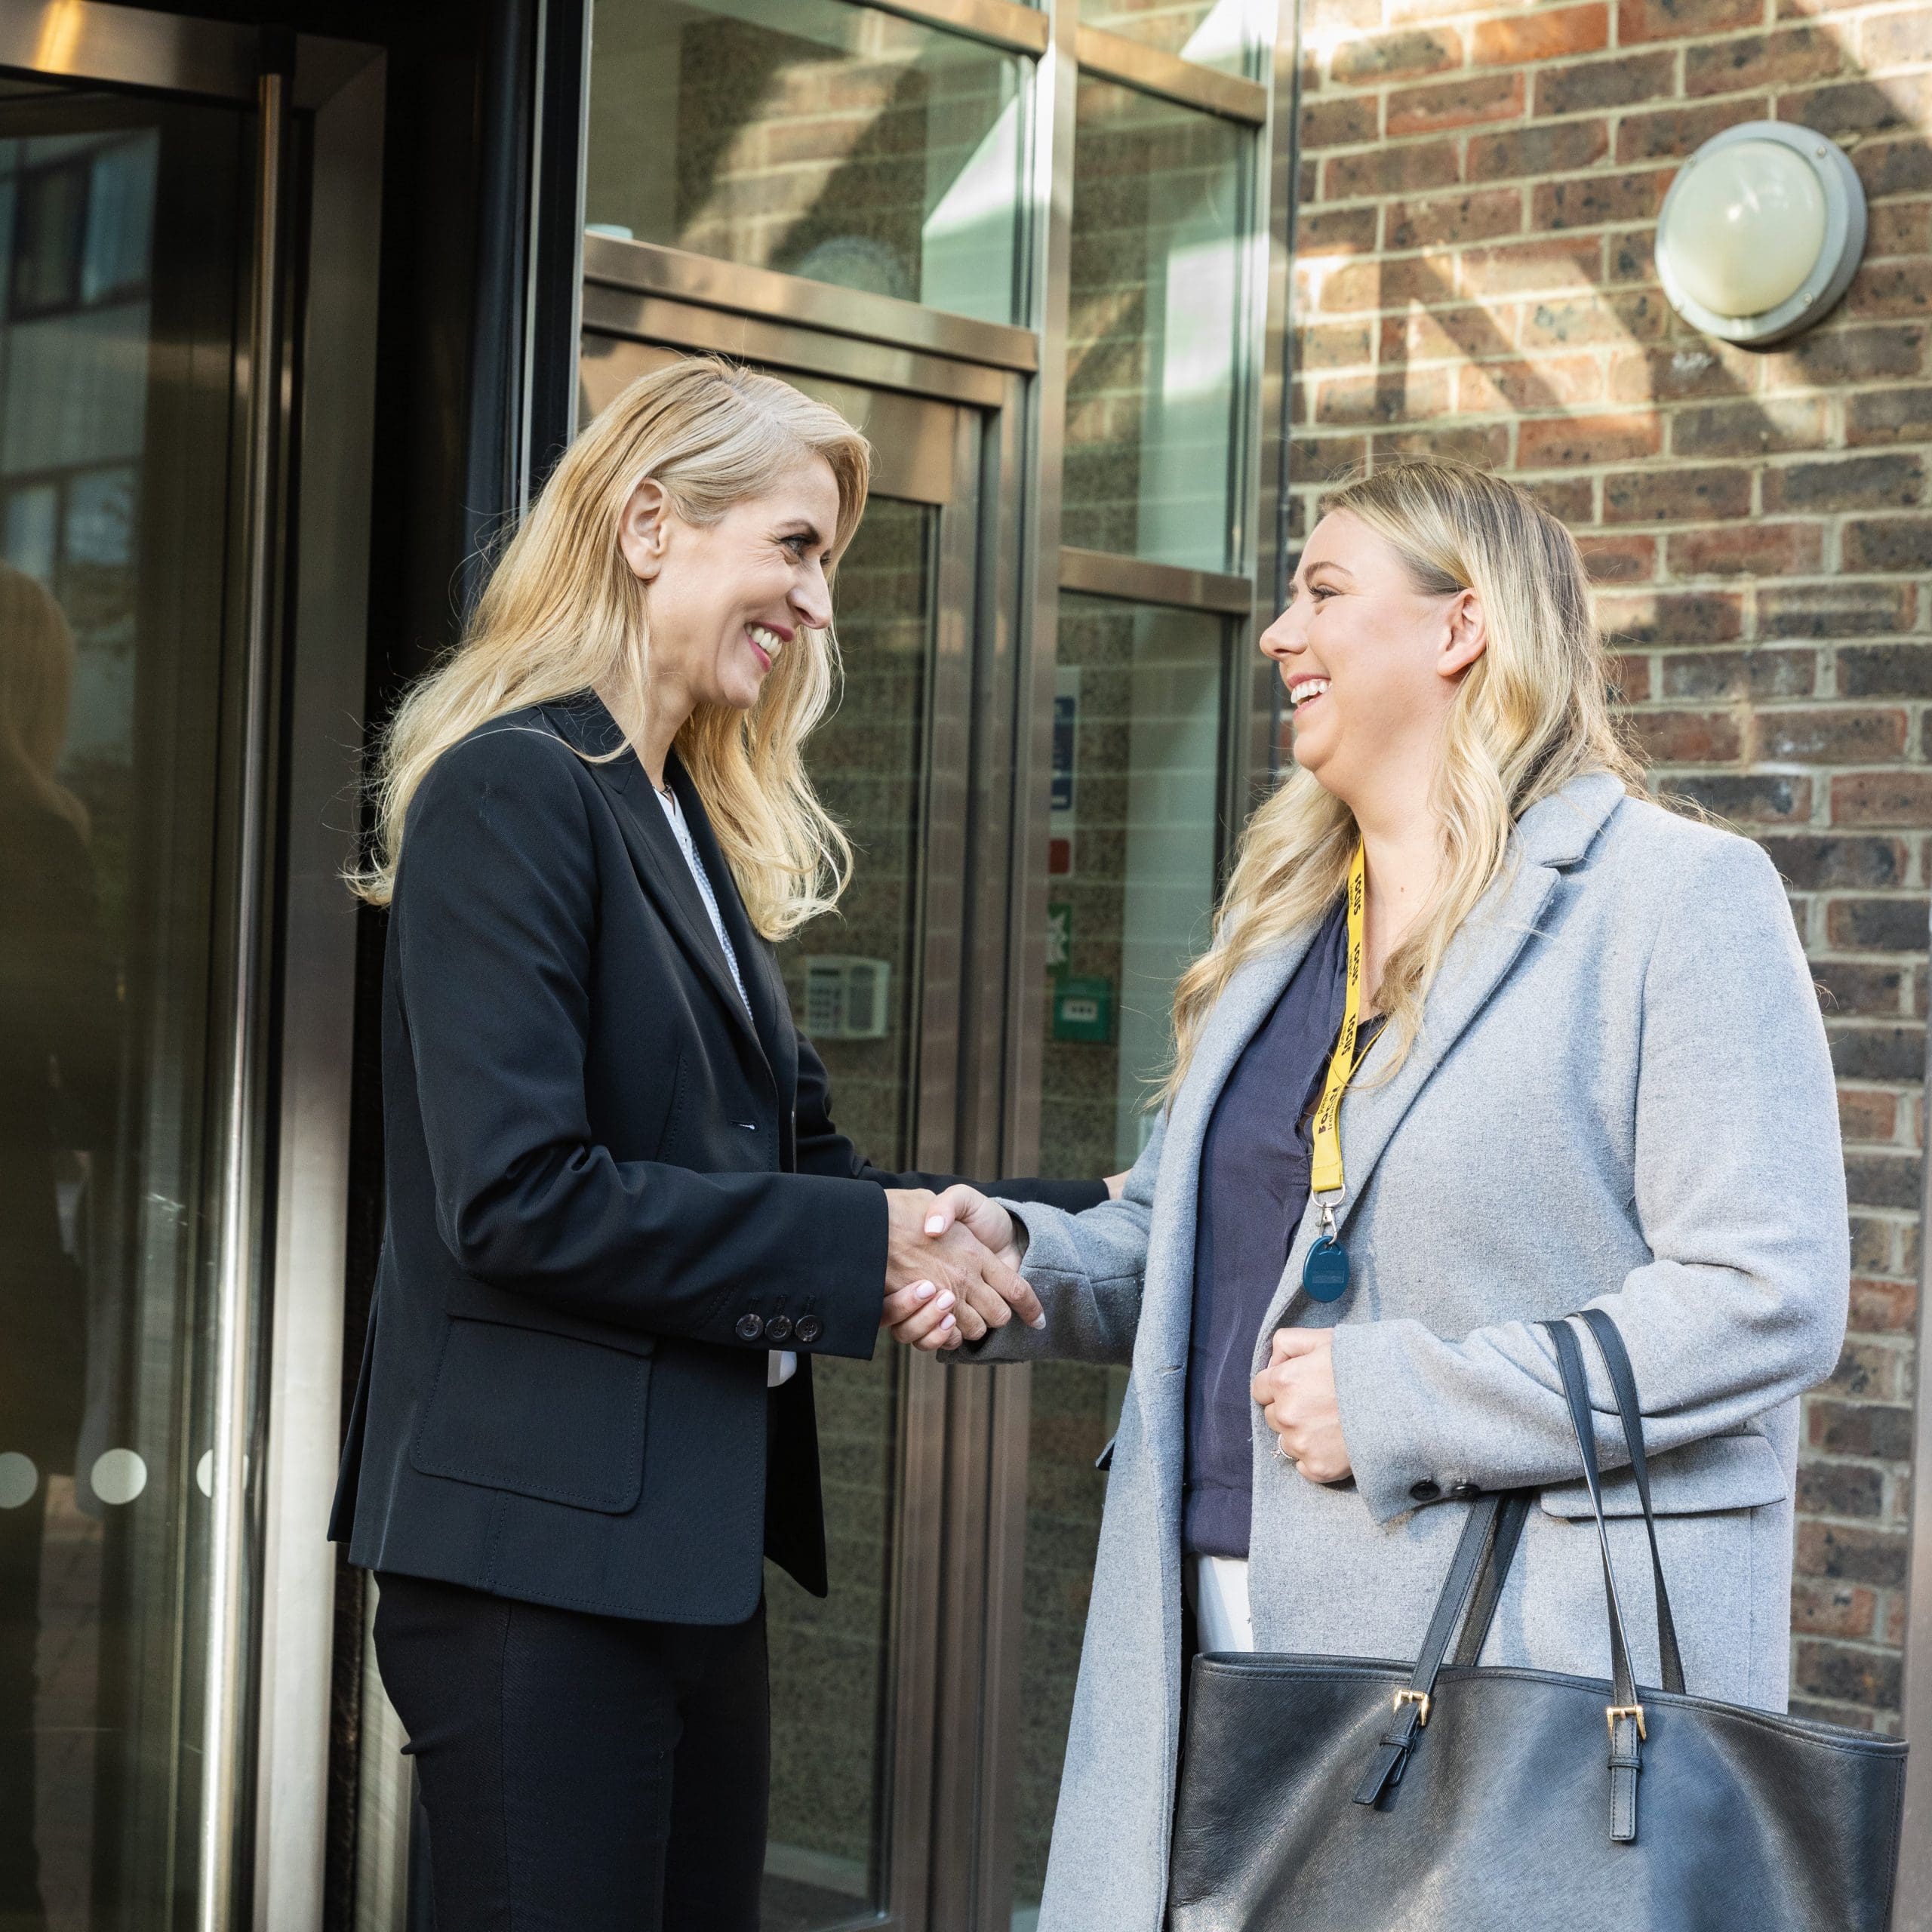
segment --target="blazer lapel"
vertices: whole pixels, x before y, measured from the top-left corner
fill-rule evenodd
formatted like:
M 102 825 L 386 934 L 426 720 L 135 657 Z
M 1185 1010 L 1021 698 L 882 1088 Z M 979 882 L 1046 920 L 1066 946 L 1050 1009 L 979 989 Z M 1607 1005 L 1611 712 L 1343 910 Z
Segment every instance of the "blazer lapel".
M 595 761 L 588 768 L 609 799 L 641 884 L 683 949 L 710 983 L 726 1012 L 762 1054 L 762 1043 L 737 988 L 688 865 L 643 768 L 601 699 L 588 691 L 571 701 L 546 705 L 543 709 L 566 742 Z
M 1606 773 L 1580 777 L 1526 813 L 1517 827 L 1512 866 L 1491 887 L 1453 940 L 1426 1001 L 1423 1027 L 1394 1078 L 1378 1081 L 1378 1072 L 1393 1050 L 1389 1041 L 1379 1038 L 1343 1103 L 1340 1124 L 1346 1193 L 1334 1210 L 1338 1228 L 1345 1232 L 1383 1154 L 1421 1090 L 1509 974 L 1531 938 L 1563 871 L 1580 859 L 1624 793 L 1621 782 Z M 1300 1295 L 1302 1260 L 1319 1223 L 1319 1208 L 1311 1198 L 1258 1343 L 1257 1361 Z

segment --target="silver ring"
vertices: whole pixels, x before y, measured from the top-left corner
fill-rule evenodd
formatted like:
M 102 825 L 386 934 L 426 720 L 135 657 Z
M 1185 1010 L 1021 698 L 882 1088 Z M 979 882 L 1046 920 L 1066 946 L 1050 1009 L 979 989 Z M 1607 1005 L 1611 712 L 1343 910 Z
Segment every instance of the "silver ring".
M 1275 1445 L 1275 1454 L 1292 1467 L 1297 1466 L 1297 1459 L 1287 1453 L 1284 1446 L 1284 1438 L 1278 1435 Z

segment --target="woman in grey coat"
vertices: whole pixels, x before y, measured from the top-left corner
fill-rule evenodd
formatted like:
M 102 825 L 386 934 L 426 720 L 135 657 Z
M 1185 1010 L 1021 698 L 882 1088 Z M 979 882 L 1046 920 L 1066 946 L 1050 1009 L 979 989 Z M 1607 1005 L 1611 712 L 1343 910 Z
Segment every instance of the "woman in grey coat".
M 1569 533 L 1513 485 L 1466 466 L 1425 458 L 1383 469 L 1331 495 L 1299 561 L 1291 604 L 1263 638 L 1294 700 L 1297 771 L 1254 816 L 1219 912 L 1214 944 L 1177 989 L 1177 1061 L 1156 1130 L 1118 1199 L 1076 1215 L 954 1191 L 940 1205 L 1023 1265 L 1048 1318 L 961 1349 L 908 1294 L 888 1307 L 905 1340 L 981 1361 L 1048 1355 L 1132 1366 L 1116 1444 L 1041 1920 L 1041 1932 L 1158 1932 L 1163 1915 L 1188 1647 L 1412 1659 L 1473 1497 L 1516 1487 L 1540 1490 L 1482 1660 L 1607 1677 L 1610 1665 L 1595 1531 L 1545 1319 L 1595 1305 L 1617 1321 L 1641 1389 L 1661 1546 L 1691 1693 L 1777 1710 L 1786 1704 L 1798 1397 L 1835 1363 L 1849 1293 L 1847 1220 L 1832 1078 L 1813 989 L 1779 878 L 1755 844 L 1645 801 L 1612 729 L 1585 569 Z M 1359 847 L 1366 878 L 1358 1001 L 1366 1051 L 1339 1110 L 1340 1181 L 1310 1193 L 1310 1128 L 1348 1004 L 1344 888 Z M 1640 1682 L 1657 1681 L 1648 1561 L 1626 1470 L 1607 1483 L 1613 1543 Z M 1314 1300 L 1303 1284 L 1328 1210 L 1350 1278 L 1339 1300 Z M 1589 1350 L 1599 1439 L 1621 1442 L 1607 1378 Z

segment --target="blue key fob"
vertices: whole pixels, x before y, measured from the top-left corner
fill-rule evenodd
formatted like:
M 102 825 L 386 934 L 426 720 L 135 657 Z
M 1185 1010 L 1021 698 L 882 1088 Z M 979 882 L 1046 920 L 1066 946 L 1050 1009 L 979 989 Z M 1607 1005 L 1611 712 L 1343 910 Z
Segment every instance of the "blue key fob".
M 1349 1284 L 1350 1271 L 1346 1252 L 1334 1238 L 1324 1235 L 1315 1241 L 1305 1257 L 1302 1286 L 1310 1297 L 1324 1303 L 1337 1301 L 1345 1294 Z

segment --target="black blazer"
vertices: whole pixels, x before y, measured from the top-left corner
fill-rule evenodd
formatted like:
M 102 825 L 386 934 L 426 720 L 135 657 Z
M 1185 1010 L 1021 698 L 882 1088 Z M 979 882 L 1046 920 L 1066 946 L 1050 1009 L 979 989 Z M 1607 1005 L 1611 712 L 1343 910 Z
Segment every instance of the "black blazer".
M 503 716 L 440 756 L 412 801 L 388 932 L 382 1023 L 387 1220 L 377 1290 L 330 1531 L 356 1564 L 451 1581 L 510 1597 L 635 1618 L 721 1624 L 753 1613 L 767 1553 L 816 1594 L 827 1587 L 809 1356 L 818 1352 L 869 1358 L 875 1345 L 888 1235 L 884 1186 L 943 1186 L 947 1177 L 885 1174 L 869 1167 L 832 1124 L 824 1067 L 794 1029 L 775 961 L 749 921 L 694 789 L 673 756 L 666 771 L 718 896 L 752 1006 L 748 1017 L 695 884 L 644 771 L 601 702 L 588 695 Z M 1080 1208 L 1105 1196 L 1100 1183 L 998 1183 L 1001 1189 Z M 800 1352 L 798 1374 L 768 1392 L 768 1355 L 775 1345 Z

